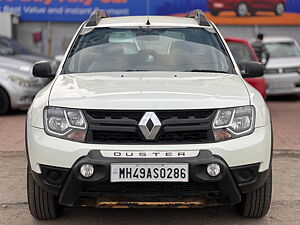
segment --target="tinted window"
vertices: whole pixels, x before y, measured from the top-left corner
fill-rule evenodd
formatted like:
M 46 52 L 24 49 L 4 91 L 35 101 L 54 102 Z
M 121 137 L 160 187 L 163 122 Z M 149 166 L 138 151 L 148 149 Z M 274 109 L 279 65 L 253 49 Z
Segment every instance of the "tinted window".
M 242 43 L 234 42 L 228 42 L 228 45 L 237 63 L 246 62 L 256 61 L 252 54 L 248 46 Z
M 12 50 L 12 54 L 31 54 L 31 52 L 26 48 L 20 45 L 20 44 L 13 40 L 5 38 L 0 38 L 0 46 L 6 46 L 6 47 L 11 49 Z
M 299 48 L 296 44 L 295 42 L 283 42 L 279 43 L 267 43 L 266 46 L 270 54 L 270 58 L 289 57 L 298 57 L 300 56 L 300 52 Z
M 0 42 L 0 54 L 3 55 L 10 55 L 14 53 L 13 49 L 4 44 Z

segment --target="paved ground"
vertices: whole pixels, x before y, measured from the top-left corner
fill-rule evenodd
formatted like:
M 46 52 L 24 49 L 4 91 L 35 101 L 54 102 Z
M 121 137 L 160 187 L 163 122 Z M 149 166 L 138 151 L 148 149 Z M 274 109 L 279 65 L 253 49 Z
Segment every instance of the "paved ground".
M 300 124 L 300 100 L 291 98 L 277 98 L 267 102 L 272 112 L 275 138 L 275 148 L 276 150 L 273 164 L 274 172 L 274 190 L 272 206 L 270 213 L 264 219 L 258 220 L 248 220 L 238 217 L 232 208 L 181 209 L 124 209 L 120 210 L 96 209 L 66 209 L 63 217 L 57 221 L 43 222 L 34 220 L 29 214 L 26 199 L 26 187 L 25 174 L 26 162 L 23 143 L 25 112 L 16 112 L 4 117 L 0 117 L 0 225 L 17 224 L 27 225 L 32 224 L 99 224 L 113 225 L 122 224 L 126 225 L 161 224 L 175 225 L 188 224 L 195 224 L 199 225 L 203 224 L 242 225 L 252 224 L 293 225 L 299 224 L 300 217 L 300 135 L 298 131 Z
M 271 111 L 272 115 L 274 135 L 274 148 L 278 150 L 300 150 L 300 100 L 294 97 L 289 97 L 281 98 L 277 97 L 272 99 L 272 101 L 268 101 L 268 106 Z
M 269 214 L 263 219 L 244 219 L 238 216 L 232 208 L 224 208 L 220 207 L 216 208 L 194 209 L 86 209 L 82 208 L 72 209 L 66 209 L 62 218 L 56 221 L 36 221 L 30 216 L 26 202 L 26 193 L 25 170 L 26 166 L 25 157 L 10 157 L 8 153 L 1 157 L 0 162 L 1 167 L 0 174 L 0 225 L 28 225 L 33 224 L 70 225 L 68 224 L 77 225 L 94 224 L 103 225 L 163 225 L 200 225 L 204 224 L 229 225 L 246 225 L 250 224 L 261 225 L 295 225 L 299 224 L 300 218 L 300 155 L 291 157 L 290 156 L 280 155 L 275 156 L 273 164 L 274 172 L 274 189 L 272 206 Z
M 24 151 L 24 132 L 25 124 L 24 126 L 26 112 L 13 112 L 9 115 L 0 117 L 0 152 L 7 151 Z

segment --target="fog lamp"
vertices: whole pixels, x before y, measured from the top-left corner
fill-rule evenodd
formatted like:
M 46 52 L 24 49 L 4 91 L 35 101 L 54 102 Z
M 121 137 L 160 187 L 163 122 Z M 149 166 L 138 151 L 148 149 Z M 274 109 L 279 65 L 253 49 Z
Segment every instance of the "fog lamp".
M 83 164 L 80 169 L 80 172 L 83 177 L 88 178 L 92 176 L 94 172 L 94 167 L 90 164 Z
M 221 169 L 219 165 L 215 163 L 211 163 L 213 164 L 209 164 L 207 167 L 207 172 L 210 176 L 215 177 L 219 175 L 221 171 Z

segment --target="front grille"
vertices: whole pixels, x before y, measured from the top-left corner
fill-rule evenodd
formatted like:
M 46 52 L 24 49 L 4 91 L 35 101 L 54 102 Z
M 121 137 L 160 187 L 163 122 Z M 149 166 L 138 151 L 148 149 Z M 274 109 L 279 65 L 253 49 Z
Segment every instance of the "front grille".
M 265 69 L 264 74 L 278 74 L 279 73 L 279 69 Z
M 143 135 L 138 126 L 139 123 L 146 111 L 113 111 L 91 110 L 84 111 L 89 126 L 86 141 L 87 143 L 112 144 L 178 144 L 201 143 L 209 143 L 214 142 L 214 138 L 212 130 L 212 122 L 215 114 L 215 110 L 194 110 L 162 111 L 155 111 L 162 124 L 161 129 L 157 136 L 154 140 L 146 140 Z
M 292 73 L 300 73 L 300 71 L 298 67 L 290 67 L 288 68 L 269 69 L 266 69 L 264 73 L 267 75 L 268 74 L 277 74 Z
M 85 184 L 81 192 L 81 196 L 86 194 L 89 196 L 100 197 L 190 197 L 197 196 L 214 197 L 218 197 L 222 195 L 221 191 L 217 183 L 206 183 L 190 182 L 186 183 L 174 182 L 134 182 L 115 183 L 105 182 L 107 183 L 91 184 Z
M 299 73 L 299 71 L 300 71 L 298 67 L 293 67 L 289 68 L 284 68 L 283 71 L 285 73 Z

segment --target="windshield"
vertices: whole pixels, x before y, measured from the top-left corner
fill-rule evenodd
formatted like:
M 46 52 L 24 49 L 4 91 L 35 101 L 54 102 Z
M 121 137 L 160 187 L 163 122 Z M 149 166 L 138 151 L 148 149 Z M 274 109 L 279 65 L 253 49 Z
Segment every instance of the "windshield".
M 28 49 L 20 45 L 20 44 L 13 40 L 6 38 L 0 38 L 0 48 L 3 48 L 10 49 L 10 51 L 6 53 L 9 54 L 32 54 Z M 4 54 L 2 50 L 0 50 L 1 53 Z
M 199 28 L 120 28 L 101 28 L 91 29 L 85 28 L 77 39 L 69 53 L 62 73 L 81 73 L 104 72 L 127 71 L 183 71 L 200 72 L 204 71 L 232 73 L 232 64 L 228 55 L 217 34 L 207 30 Z
M 237 63 L 247 62 L 256 61 L 249 48 L 249 47 L 244 44 L 237 42 L 227 42 L 228 45 Z
M 297 46 L 295 42 L 283 42 L 279 43 L 267 43 L 266 45 L 268 52 L 269 50 L 270 56 L 271 58 L 290 57 L 299 57 L 300 55 L 300 50 L 298 46 Z

